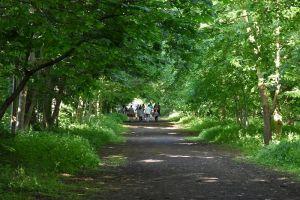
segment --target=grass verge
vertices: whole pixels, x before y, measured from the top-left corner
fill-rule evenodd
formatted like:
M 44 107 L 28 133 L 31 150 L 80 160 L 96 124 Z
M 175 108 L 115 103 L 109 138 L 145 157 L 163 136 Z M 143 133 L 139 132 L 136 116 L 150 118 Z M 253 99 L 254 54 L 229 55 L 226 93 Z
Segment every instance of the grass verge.
M 97 149 L 106 144 L 111 143 L 116 143 L 124 141 L 121 133 L 127 130 L 122 125 L 123 115 L 110 115 L 90 118 L 85 124 L 72 124 L 71 126 L 50 131 L 31 132 L 33 131 L 19 133 L 15 138 L 1 138 L 0 143 L 0 171 L 0 199 L 62 199 L 81 199 L 74 192 L 79 186 L 75 184 L 63 184 L 63 174 L 74 175 L 83 171 L 91 171 L 97 169 L 101 164 L 101 159 L 97 153 Z
M 263 130 L 262 125 L 259 120 L 255 119 L 251 120 L 249 125 L 246 129 L 239 126 L 233 121 L 229 120 L 225 121 L 220 121 L 216 119 L 207 118 L 203 119 L 203 118 L 181 116 L 181 118 L 175 120 L 187 130 L 193 131 L 199 135 L 185 138 L 186 140 L 193 142 L 209 143 L 226 145 L 232 148 L 238 149 L 244 153 L 245 157 L 248 161 L 253 162 L 282 171 L 293 173 L 298 177 L 300 177 L 300 128 L 299 124 L 294 126 L 285 125 L 281 135 L 275 136 L 271 144 L 267 146 L 263 146 Z

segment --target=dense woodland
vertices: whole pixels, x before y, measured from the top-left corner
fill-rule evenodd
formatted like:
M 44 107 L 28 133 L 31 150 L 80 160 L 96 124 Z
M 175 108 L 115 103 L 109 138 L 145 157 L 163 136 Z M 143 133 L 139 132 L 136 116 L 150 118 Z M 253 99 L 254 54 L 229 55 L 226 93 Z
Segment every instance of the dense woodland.
M 68 129 L 75 124 L 83 126 L 88 123 L 94 123 L 93 119 L 103 119 L 106 114 L 116 112 L 120 106 L 131 102 L 135 97 L 150 101 L 160 102 L 165 115 L 175 111 L 197 119 L 204 118 L 214 119 L 219 124 L 230 122 L 244 131 L 251 125 L 259 127 L 260 143 L 268 145 L 272 139 L 292 133 L 294 139 L 299 139 L 300 99 L 300 2 L 296 0 L 193 0 L 189 1 L 177 0 L 150 0 L 146 1 L 128 0 L 75 0 L 71 1 L 61 0 L 24 0 L 20 1 L 4 0 L 0 2 L 0 106 L 1 134 L 2 138 L 14 138 L 27 133 Z M 6 149 L 7 143 L 0 147 Z

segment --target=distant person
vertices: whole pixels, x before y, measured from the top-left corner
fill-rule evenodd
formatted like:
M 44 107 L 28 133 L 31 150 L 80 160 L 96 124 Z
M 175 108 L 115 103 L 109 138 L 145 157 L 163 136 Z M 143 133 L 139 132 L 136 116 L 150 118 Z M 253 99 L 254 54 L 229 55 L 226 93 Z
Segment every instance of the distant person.
M 127 113 L 127 107 L 124 105 L 123 104 L 121 111 L 122 114 L 126 115 Z
M 144 110 L 141 104 L 137 109 L 137 114 L 139 121 L 142 121 L 144 116 Z
M 154 107 L 153 118 L 154 116 L 156 123 L 158 120 L 159 114 L 157 109 L 155 108 Z
M 130 120 L 131 122 L 132 120 L 135 116 L 135 114 L 132 104 L 128 110 L 128 116 Z
M 151 104 L 147 104 L 149 105 L 145 108 L 145 119 L 148 123 L 150 120 L 152 109 Z
M 160 110 L 160 106 L 159 102 L 157 102 L 154 107 L 154 109 L 156 109 L 159 115 L 161 115 Z
M 152 108 L 150 109 L 152 110 L 154 108 L 151 102 L 148 104 L 148 107 Z

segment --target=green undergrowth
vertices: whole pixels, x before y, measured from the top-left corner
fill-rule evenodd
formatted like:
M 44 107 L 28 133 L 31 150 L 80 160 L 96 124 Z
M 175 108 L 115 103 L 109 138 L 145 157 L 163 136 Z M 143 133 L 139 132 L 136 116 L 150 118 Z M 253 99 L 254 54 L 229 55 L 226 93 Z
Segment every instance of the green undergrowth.
M 256 119 L 250 120 L 248 127 L 244 128 L 241 127 L 231 120 L 221 121 L 217 119 L 180 116 L 182 117 L 176 121 L 186 129 L 196 133 L 199 135 L 192 137 L 187 137 L 186 140 L 193 142 L 220 144 L 236 148 L 243 152 L 246 157 L 249 161 L 257 163 L 284 171 L 295 173 L 298 176 L 300 176 L 300 128 L 299 124 L 294 126 L 284 125 L 281 135 L 272 137 L 274 138 L 270 145 L 264 147 L 262 138 L 263 128 L 261 122 Z
M 1 138 L 0 145 L 0 198 L 9 199 L 30 199 L 49 198 L 53 199 L 61 197 L 75 199 L 69 191 L 72 186 L 63 184 L 61 180 L 60 174 L 76 174 L 82 171 L 96 170 L 101 164 L 101 159 L 96 151 L 102 146 L 109 143 L 118 143 L 124 141 L 122 134 L 126 130 L 121 124 L 125 118 L 121 115 L 114 114 L 90 118 L 86 123 L 74 123 L 67 127 L 56 129 L 49 131 L 32 131 L 19 133 L 15 138 Z

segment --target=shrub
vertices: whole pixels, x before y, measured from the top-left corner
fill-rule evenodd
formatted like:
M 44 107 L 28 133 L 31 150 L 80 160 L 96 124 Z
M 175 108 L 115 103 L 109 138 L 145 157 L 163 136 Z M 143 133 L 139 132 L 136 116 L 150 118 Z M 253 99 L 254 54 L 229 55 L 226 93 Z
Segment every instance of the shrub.
M 239 140 L 239 134 L 240 128 L 236 125 L 235 125 L 229 124 L 231 125 L 222 126 L 220 125 L 205 129 L 200 133 L 199 138 L 200 138 L 205 141 L 209 142 L 218 143 L 233 143 Z
M 282 132 L 284 136 L 286 136 L 290 134 L 300 135 L 300 125 L 284 125 L 282 128 Z
M 109 114 L 111 115 L 91 116 L 87 122 L 82 124 L 76 123 L 71 126 L 67 129 L 55 129 L 56 134 L 63 135 L 67 133 L 71 135 L 79 136 L 88 140 L 91 145 L 95 148 L 98 148 L 105 144 L 110 143 L 116 143 L 124 141 L 123 136 L 122 138 L 121 133 L 127 130 L 126 128 L 122 126 L 122 122 L 128 118 L 124 115 L 118 114 Z
M 92 116 L 86 124 L 88 128 L 95 130 L 103 129 L 104 130 L 110 129 L 114 131 L 117 135 L 118 134 L 125 131 L 126 130 L 122 125 L 123 119 L 125 119 L 124 115 L 116 114 L 110 114 L 110 115 Z
M 128 120 L 128 117 L 126 115 L 118 113 L 112 113 L 108 115 L 110 118 L 114 119 L 117 123 L 121 123 Z
M 185 117 L 181 117 L 179 121 L 179 123 L 184 124 L 189 124 L 197 120 L 199 118 L 197 118 L 193 116 L 183 116 Z
M 91 145 L 95 148 L 98 148 L 105 144 L 110 143 L 116 143 L 121 142 L 123 141 L 123 137 L 122 137 L 118 134 L 115 133 L 112 129 L 104 128 L 93 129 L 87 128 L 75 128 L 67 130 L 69 134 L 79 136 L 88 140 Z M 61 133 L 64 134 L 64 132 Z
M 81 169 L 87 169 L 96 167 L 98 165 L 99 161 L 98 157 L 93 149 L 87 140 L 77 136 L 66 135 L 62 136 L 56 135 L 50 133 L 40 132 L 33 132 L 28 134 L 19 134 L 15 139 L 14 148 L 16 151 L 15 153 L 17 158 L 22 165 L 30 168 L 53 172 L 75 172 Z
M 285 140 L 277 143 L 273 143 L 261 149 L 258 153 L 255 158 L 259 161 L 265 163 L 265 164 L 269 164 L 277 166 L 283 165 L 284 166 L 295 166 L 299 167 L 300 165 L 300 141 L 289 141 Z
M 170 114 L 169 115 L 167 119 L 174 122 L 179 122 L 182 117 L 184 117 L 184 114 L 181 112 L 173 112 Z
M 47 197 L 51 196 L 52 197 L 57 196 L 58 193 L 65 189 L 64 185 L 60 182 L 58 182 L 56 176 L 52 176 L 40 174 L 33 171 L 30 171 L 22 167 L 16 167 L 9 165 L 2 165 L 0 168 L 1 171 L 0 176 L 0 199 L 10 200 L 23 199 L 35 199 L 36 195 L 41 195 Z
M 204 130 L 210 128 L 221 125 L 225 125 L 229 122 L 225 121 L 224 122 L 211 118 L 207 118 L 203 119 L 199 118 L 194 118 L 194 120 L 191 120 L 190 123 L 187 124 L 187 126 L 190 130 L 195 131 L 200 133 Z
M 99 158 L 93 149 L 107 143 L 124 141 L 120 134 L 125 130 L 120 123 L 124 120 L 126 120 L 126 116 L 118 114 L 113 114 L 106 116 L 92 117 L 88 123 L 83 124 L 75 123 L 68 125 L 69 129 L 55 129 L 54 132 L 38 132 L 20 133 L 14 138 L 6 138 L 0 140 L 0 154 L 1 158 L 0 169 L 0 196 L 4 199 L 24 199 L 24 197 L 35 199 L 37 196 L 42 198 L 55 197 L 63 193 L 68 196 L 67 187 L 62 183 L 58 181 L 57 173 L 63 172 L 70 173 L 74 173 L 82 169 L 91 169 L 98 166 Z

